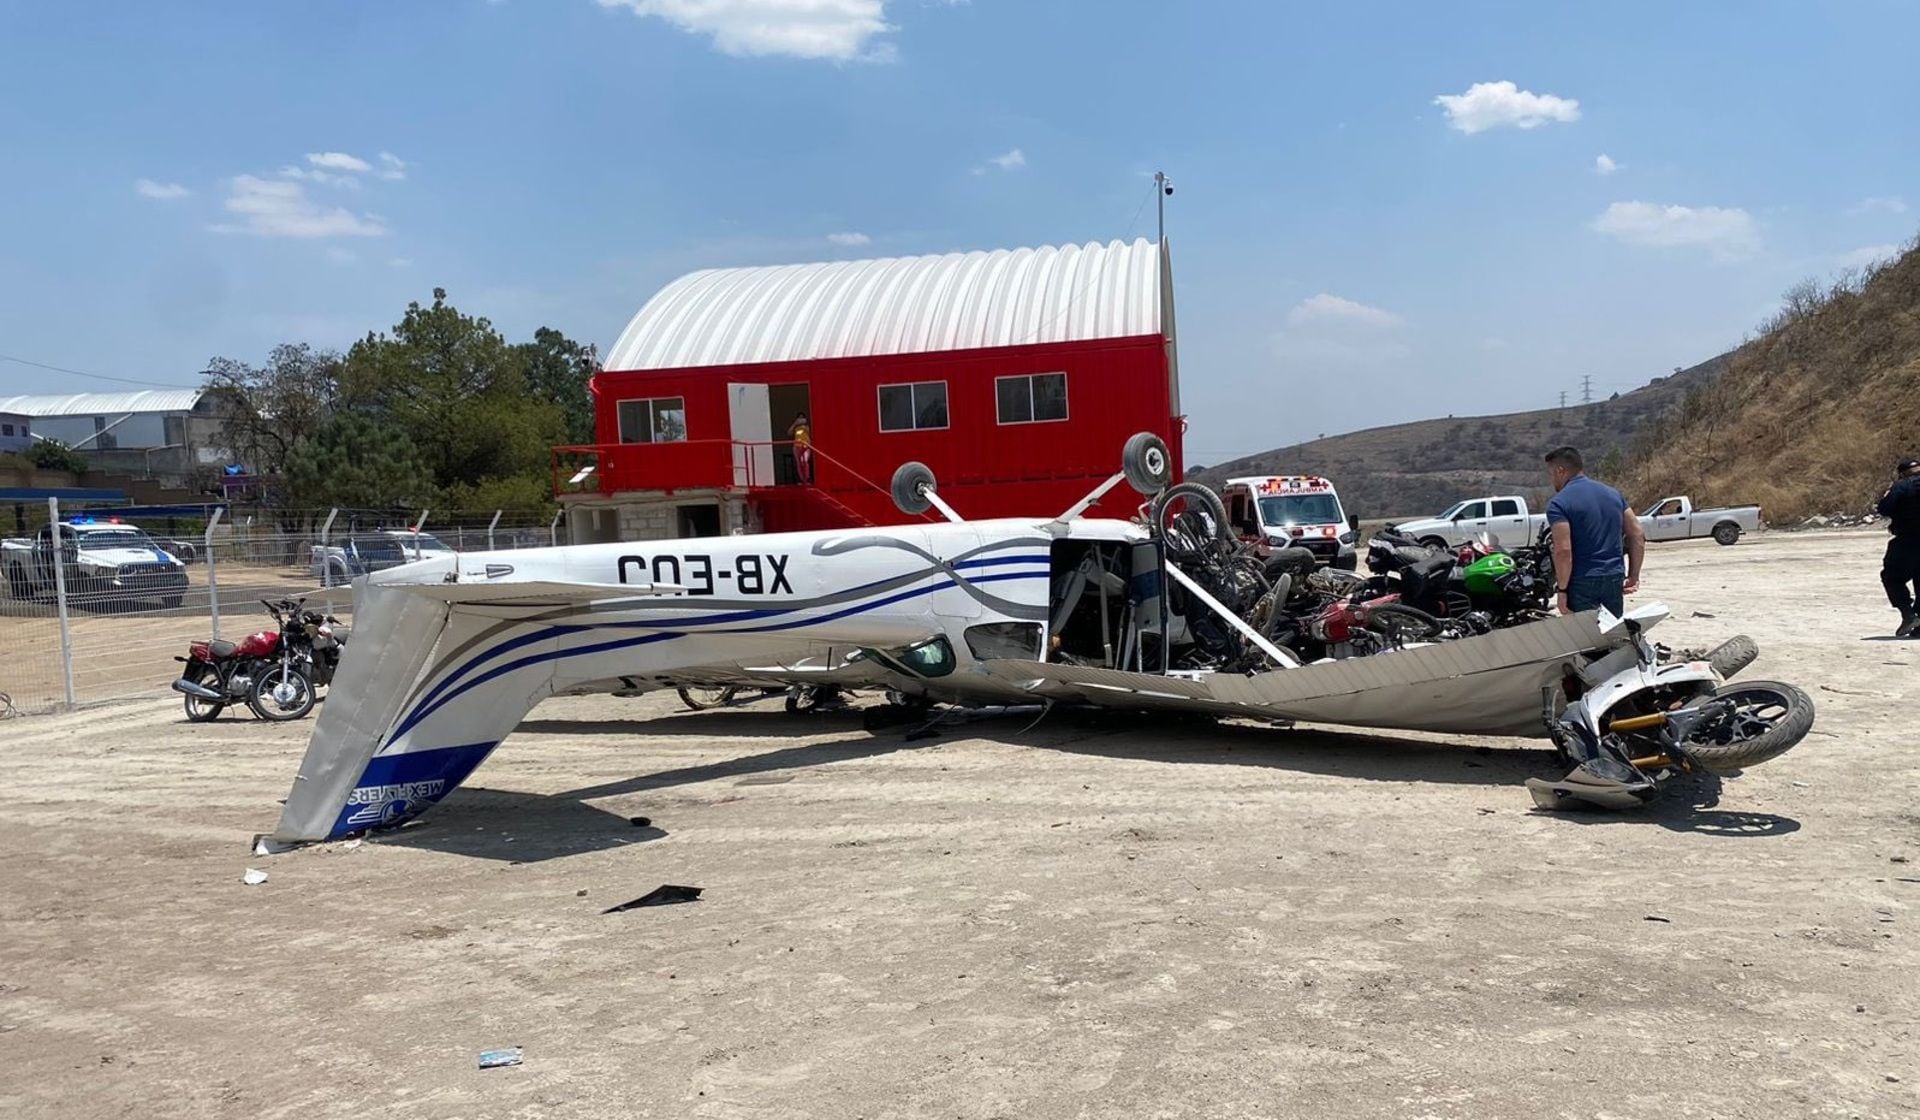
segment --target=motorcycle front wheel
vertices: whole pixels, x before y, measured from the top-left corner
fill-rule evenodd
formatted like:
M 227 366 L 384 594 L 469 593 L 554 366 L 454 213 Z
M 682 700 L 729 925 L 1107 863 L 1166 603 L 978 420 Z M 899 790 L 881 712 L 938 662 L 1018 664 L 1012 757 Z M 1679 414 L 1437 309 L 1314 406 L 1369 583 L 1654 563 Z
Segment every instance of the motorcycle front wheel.
M 1722 685 L 1711 695 L 1689 702 L 1688 707 L 1727 703 L 1726 714 L 1694 727 L 1680 744 L 1685 753 L 1710 771 L 1729 773 L 1775 758 L 1792 748 L 1812 729 L 1815 707 L 1805 692 L 1789 684 L 1766 681 L 1744 681 Z
M 188 694 L 182 694 L 186 719 L 191 722 L 208 722 L 217 718 L 226 706 L 223 702 L 211 701 Z M 217 672 L 211 665 L 202 664 L 194 667 L 186 674 L 186 680 L 219 691 L 222 685 Z
M 316 696 L 313 684 L 304 672 L 276 664 L 261 672 L 255 681 L 247 703 L 260 718 L 271 721 L 289 721 L 302 718 L 311 712 L 315 704 Z
M 720 707 L 729 704 L 736 696 L 737 688 L 726 686 L 695 686 L 680 687 L 675 690 L 683 704 L 690 710 L 702 710 Z

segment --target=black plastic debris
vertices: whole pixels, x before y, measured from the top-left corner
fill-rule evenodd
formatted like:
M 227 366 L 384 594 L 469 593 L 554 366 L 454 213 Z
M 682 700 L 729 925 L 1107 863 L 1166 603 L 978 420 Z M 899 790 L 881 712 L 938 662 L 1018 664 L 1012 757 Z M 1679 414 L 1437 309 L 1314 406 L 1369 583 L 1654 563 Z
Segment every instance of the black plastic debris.
M 630 824 L 635 827 L 645 828 L 650 827 L 652 823 L 650 818 L 645 816 L 634 816 L 629 818 Z
M 673 885 L 662 885 L 640 897 L 604 910 L 602 914 L 610 914 L 638 908 L 694 902 L 698 900 L 703 891 L 702 887 Z

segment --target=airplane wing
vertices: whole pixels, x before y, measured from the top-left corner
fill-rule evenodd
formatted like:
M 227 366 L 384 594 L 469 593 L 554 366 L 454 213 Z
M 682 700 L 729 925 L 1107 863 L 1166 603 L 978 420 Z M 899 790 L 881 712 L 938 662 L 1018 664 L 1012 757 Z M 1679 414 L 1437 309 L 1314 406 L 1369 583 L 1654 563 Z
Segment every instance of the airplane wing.
M 1563 666 L 1628 640 L 1625 630 L 1603 630 L 1593 613 L 1549 619 L 1474 637 L 1356 658 L 1246 675 L 1166 676 L 1017 660 L 994 660 L 981 663 L 984 672 L 1035 697 L 1125 708 L 1163 708 L 1370 727 L 1491 735 L 1544 736 L 1543 693 L 1560 680 Z

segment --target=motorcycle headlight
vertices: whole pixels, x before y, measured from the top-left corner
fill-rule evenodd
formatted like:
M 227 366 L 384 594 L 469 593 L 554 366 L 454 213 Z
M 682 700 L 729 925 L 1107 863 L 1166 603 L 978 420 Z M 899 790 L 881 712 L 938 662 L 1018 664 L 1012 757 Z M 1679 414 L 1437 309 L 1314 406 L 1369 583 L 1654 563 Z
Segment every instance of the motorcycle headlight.
M 1357 543 L 1357 533 L 1350 529 L 1341 533 L 1338 538 L 1340 543 L 1349 545 Z

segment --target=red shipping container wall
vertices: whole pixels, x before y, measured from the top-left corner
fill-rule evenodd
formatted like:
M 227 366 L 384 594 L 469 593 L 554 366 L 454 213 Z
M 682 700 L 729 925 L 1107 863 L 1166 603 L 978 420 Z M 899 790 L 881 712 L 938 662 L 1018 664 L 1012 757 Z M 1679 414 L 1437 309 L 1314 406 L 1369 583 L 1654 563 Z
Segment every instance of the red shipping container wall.
M 813 442 L 821 452 L 882 488 L 900 463 L 918 459 L 936 472 L 944 499 L 969 518 L 1040 515 L 1060 512 L 1117 469 L 1125 439 L 1142 430 L 1156 433 L 1169 443 L 1177 477 L 1182 467 L 1179 420 L 1171 413 L 1167 341 L 1157 336 L 986 349 L 687 369 L 602 372 L 596 380 L 597 441 L 618 444 L 620 401 L 677 397 L 684 400 L 688 445 L 639 445 L 607 467 L 606 483 L 611 490 L 660 490 L 713 485 L 726 475 L 727 448 L 718 442 L 732 437 L 727 388 L 728 383 L 807 384 Z M 1062 372 L 1066 374 L 1066 420 L 999 424 L 997 420 L 996 378 Z M 879 387 L 923 381 L 945 381 L 949 422 L 946 428 L 881 432 Z M 819 485 L 878 524 L 902 520 L 883 491 L 856 483 L 823 463 L 816 471 Z M 1130 516 L 1139 499 L 1123 487 L 1095 511 L 1108 516 Z

